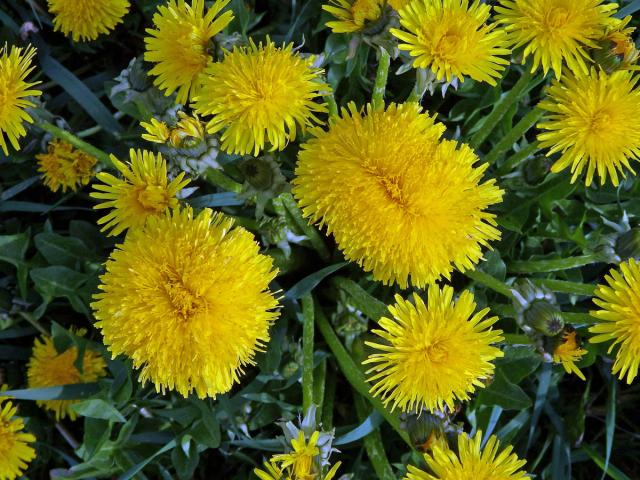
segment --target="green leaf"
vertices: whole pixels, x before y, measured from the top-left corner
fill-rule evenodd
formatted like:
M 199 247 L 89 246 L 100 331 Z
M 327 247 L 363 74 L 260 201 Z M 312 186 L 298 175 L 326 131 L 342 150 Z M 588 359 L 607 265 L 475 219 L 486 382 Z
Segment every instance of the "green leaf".
M 179 445 L 174 448 L 171 455 L 172 461 L 179 479 L 184 480 L 190 479 L 194 473 L 199 461 L 199 455 L 197 446 L 195 442 L 193 442 L 190 436 L 186 435 L 182 437 Z
M 88 280 L 88 276 L 63 266 L 51 266 L 49 267 L 34 269 L 30 272 L 30 277 L 34 281 L 36 290 L 42 297 L 47 304 L 53 299 L 63 297 L 68 299 L 74 309 L 79 312 L 89 315 L 90 313 L 79 294 L 80 287 L 84 285 Z
M 99 387 L 98 383 L 83 383 L 68 385 L 29 389 L 7 390 L 0 393 L 0 397 L 9 397 L 21 400 L 74 400 L 88 398 L 99 391 Z
M 377 320 L 387 315 L 388 313 L 388 309 L 386 305 L 374 297 L 358 284 L 344 277 L 337 277 L 333 279 L 333 284 L 348 294 L 355 308 L 356 308 L 373 320 Z
M 530 399 L 521 387 L 515 384 L 510 382 L 502 370 L 496 370 L 495 376 L 493 382 L 486 389 L 482 390 L 478 396 L 478 402 L 483 405 L 497 405 L 501 407 L 505 410 L 522 410 L 530 407 L 532 403 Z
M 91 253 L 85 244 L 79 238 L 67 237 L 54 233 L 40 233 L 33 238 L 37 249 L 51 265 L 60 265 L 75 269 L 82 261 L 91 257 Z
M 71 406 L 71 408 L 81 416 L 117 422 L 125 422 L 126 420 L 124 416 L 114 407 L 109 403 L 101 399 L 92 399 L 80 402 Z
M 30 233 L 25 232 L 20 234 L 10 235 L 0 235 L 0 261 L 6 262 L 16 267 L 18 284 L 22 298 L 27 298 L 27 287 L 28 265 L 25 258 L 29 245 L 30 237 Z
M 325 278 L 347 265 L 347 262 L 342 262 L 324 268 L 304 278 L 290 288 L 285 295 L 288 299 L 296 300 L 303 297 L 308 294 Z

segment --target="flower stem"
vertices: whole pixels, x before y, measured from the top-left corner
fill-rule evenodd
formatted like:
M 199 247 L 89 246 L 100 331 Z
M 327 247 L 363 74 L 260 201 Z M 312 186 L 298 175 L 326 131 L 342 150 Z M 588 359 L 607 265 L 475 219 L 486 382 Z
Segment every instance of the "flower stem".
M 386 49 L 380 47 L 380 57 L 376 74 L 372 98 L 372 102 L 373 106 L 376 110 L 380 110 L 384 109 L 384 98 L 390 64 L 390 56 Z
M 554 279 L 546 279 L 532 278 L 531 280 L 534 285 L 538 286 L 545 287 L 554 292 L 572 294 L 586 296 L 592 296 L 596 287 L 593 285 Z
M 330 257 L 330 253 L 318 231 L 304 219 L 301 211 L 293 197 L 290 193 L 284 193 L 279 197 L 296 224 L 308 238 L 315 250 L 316 250 L 323 260 L 328 260 Z
M 427 88 L 427 70 L 423 68 L 418 68 L 420 69 L 416 69 L 416 81 L 415 85 L 406 101 L 408 102 L 416 102 L 420 103 L 426 92 Z
M 333 93 L 329 93 L 324 96 L 328 106 L 328 110 L 329 118 L 330 120 L 338 117 L 339 113 L 338 105 L 337 104 Z
M 302 374 L 303 412 L 306 413 L 313 402 L 314 395 L 313 380 L 314 330 L 314 303 L 311 295 L 307 294 L 302 298 L 303 318 L 303 330 L 302 347 L 303 357 Z
M 114 166 L 109 155 L 105 152 L 82 140 L 73 134 L 54 125 L 48 122 L 43 121 L 36 124 L 37 127 L 49 133 L 58 139 L 66 141 L 75 147 L 94 157 L 107 168 L 114 168 Z
M 541 118 L 544 112 L 540 109 L 534 108 L 515 125 L 508 134 L 503 137 L 492 149 L 486 156 L 484 159 L 487 163 L 492 164 L 497 160 L 499 156 L 506 152 Z
M 511 262 L 508 266 L 508 271 L 515 273 L 541 273 L 558 271 L 585 266 L 595 263 L 603 262 L 606 260 L 600 255 L 594 254 L 565 258 L 545 260 L 537 260 L 515 261 Z
M 496 103 L 492 111 L 485 118 L 480 128 L 471 138 L 469 144 L 474 148 L 478 148 L 488 137 L 509 110 L 527 91 L 532 79 L 532 73 L 526 65 L 521 76 L 509 92 L 502 96 Z
M 522 161 L 531 155 L 537 152 L 539 145 L 537 141 L 535 141 L 523 148 L 506 159 L 500 166 L 498 170 L 498 175 L 504 175 L 511 172 Z
M 353 281 L 343 277 L 335 277 L 332 281 L 334 286 L 348 294 L 354 307 L 373 320 L 377 320 L 386 315 L 388 310 L 386 305 L 382 302 L 375 298 L 367 292 L 359 285 Z
M 379 429 L 375 429 L 363 438 L 363 442 L 369 459 L 378 478 L 382 480 L 396 480 L 386 454 Z M 365 401 L 361 396 L 354 392 L 354 403 L 357 415 L 360 422 L 364 422 L 367 418 L 370 410 Z
M 476 269 L 477 270 L 470 270 L 464 272 L 467 277 L 473 280 L 477 283 L 483 285 L 488 288 L 509 298 L 509 299 L 513 299 L 513 296 L 511 292 L 511 287 L 510 287 L 501 281 L 490 275 L 486 273 Z
M 379 399 L 372 396 L 369 392 L 369 386 L 366 381 L 362 370 L 358 367 L 337 336 L 331 325 L 324 315 L 321 309 L 316 307 L 315 320 L 318 328 L 335 357 L 338 364 L 342 372 L 353 388 L 376 408 L 404 441 L 412 448 L 413 447 L 408 435 L 400 426 L 400 421 L 398 417 L 387 410 Z
M 210 183 L 224 190 L 236 193 L 240 193 L 242 190 L 242 185 L 229 177 L 219 169 L 207 168 L 204 174 L 206 180 Z

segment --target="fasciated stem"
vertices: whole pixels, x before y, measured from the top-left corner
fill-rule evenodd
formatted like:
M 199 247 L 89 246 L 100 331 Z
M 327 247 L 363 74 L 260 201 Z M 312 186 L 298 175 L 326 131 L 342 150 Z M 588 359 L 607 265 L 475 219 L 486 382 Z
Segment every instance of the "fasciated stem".
M 303 355 L 302 376 L 303 410 L 305 414 L 313 403 L 314 395 L 314 382 L 313 373 L 314 363 L 313 359 L 314 351 L 314 303 L 311 295 L 307 294 L 302 298 L 303 320 L 303 328 L 302 349 Z
M 384 48 L 380 48 L 380 57 L 376 74 L 372 98 L 372 102 L 373 106 L 376 110 L 380 110 L 384 109 L 384 98 L 390 64 L 390 55 Z

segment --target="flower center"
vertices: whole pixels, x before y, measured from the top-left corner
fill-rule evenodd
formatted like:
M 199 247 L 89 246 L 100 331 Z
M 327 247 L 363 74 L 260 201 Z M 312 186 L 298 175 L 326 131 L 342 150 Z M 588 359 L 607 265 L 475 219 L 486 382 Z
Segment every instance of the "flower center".
M 462 39 L 458 33 L 454 31 L 449 30 L 444 33 L 436 43 L 434 50 L 434 55 L 441 57 L 446 57 L 450 56 L 458 50 Z
M 155 185 L 148 185 L 138 191 L 136 197 L 138 202 L 144 210 L 158 213 L 162 212 L 168 207 L 168 197 L 166 189 L 163 187 Z
M 610 128 L 612 120 L 611 116 L 608 112 L 604 111 L 599 111 L 594 114 L 590 121 L 589 130 L 593 133 L 597 134 L 606 132 Z
M 178 316 L 185 320 L 191 318 L 199 312 L 205 305 L 204 299 L 198 294 L 192 291 L 187 287 L 177 274 L 169 275 L 167 279 L 164 283 L 164 287 L 170 302 Z
M 566 8 L 560 7 L 556 7 L 551 9 L 545 14 L 544 19 L 544 24 L 549 31 L 553 32 L 558 30 L 565 26 L 568 22 L 569 18 L 569 12 Z
M 427 346 L 424 350 L 425 355 L 431 362 L 440 364 L 445 363 L 448 359 L 449 354 L 448 350 L 443 342 L 438 341 Z
M 315 478 L 315 476 L 312 471 L 312 464 L 313 456 L 305 454 L 300 454 L 296 459 L 293 466 L 293 480 L 311 480 Z

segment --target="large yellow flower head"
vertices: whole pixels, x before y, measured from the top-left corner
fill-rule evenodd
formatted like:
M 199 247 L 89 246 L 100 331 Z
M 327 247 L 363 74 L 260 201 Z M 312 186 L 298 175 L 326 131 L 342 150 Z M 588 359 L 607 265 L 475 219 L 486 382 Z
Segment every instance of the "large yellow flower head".
M 453 302 L 453 287 L 446 286 L 441 290 L 437 285 L 429 286 L 427 306 L 417 294 L 413 295 L 414 304 L 396 295 L 396 304 L 388 308 L 393 319 L 384 317 L 379 320 L 380 329 L 372 331 L 382 339 L 383 343 L 365 342 L 376 351 L 363 363 L 375 365 L 368 370 L 370 382 L 374 383 L 371 391 L 374 395 L 383 397 L 385 405 L 392 403 L 392 410 L 398 407 L 405 412 L 419 412 L 424 408 L 430 411 L 447 407 L 453 409 L 456 401 L 466 401 L 477 387 L 484 388 L 486 379 L 494 372 L 493 359 L 503 356 L 503 352 L 492 344 L 503 340 L 502 331 L 491 329 L 498 317 L 485 318 L 489 311 L 488 307 L 474 314 L 476 307 L 472 293 L 465 291 Z
M 290 141 L 295 141 L 298 130 L 305 131 L 308 126 L 320 122 L 315 113 L 327 111 L 326 105 L 314 101 L 330 88 L 321 81 L 322 69 L 312 67 L 313 58 L 303 58 L 293 51 L 293 43 L 279 48 L 267 38 L 266 44 L 256 45 L 251 39 L 249 46 L 227 52 L 223 61 L 211 64 L 202 78 L 202 87 L 195 99 L 195 107 L 198 114 L 214 116 L 209 121 L 207 127 L 210 133 L 221 132 L 222 149 L 228 153 L 256 155 L 268 145 L 272 151 L 284 149 Z
M 106 363 L 100 354 L 88 348 L 84 350 L 82 361 L 82 370 L 79 370 L 76 364 L 79 352 L 76 346 L 71 346 L 61 353 L 57 351 L 52 338 L 47 336 L 35 339 L 32 355 L 29 361 L 27 373 L 29 388 L 40 388 L 94 382 L 106 375 Z M 70 407 L 79 401 L 76 400 L 40 400 L 36 403 L 41 407 L 54 412 L 57 421 L 68 416 L 71 420 L 75 420 L 78 414 Z M 77 333 L 83 335 L 83 331 Z
M 613 373 L 618 375 L 621 380 L 626 379 L 627 383 L 631 383 L 637 376 L 640 363 L 640 300 L 638 293 L 640 286 L 640 263 L 632 258 L 626 262 L 619 264 L 619 270 L 613 268 L 605 278 L 608 285 L 598 285 L 595 292 L 594 303 L 601 309 L 590 312 L 600 322 L 589 328 L 590 333 L 597 334 L 589 340 L 594 343 L 613 341 L 609 349 L 609 354 L 617 346 L 616 358 L 613 367 Z
M 521 470 L 527 461 L 518 458 L 510 444 L 502 450 L 499 441 L 495 435 L 490 436 L 484 448 L 482 448 L 482 432 L 478 431 L 472 439 L 463 433 L 458 436 L 458 454 L 448 448 L 438 445 L 434 446 L 432 454 L 424 454 L 425 460 L 433 474 L 428 473 L 410 465 L 405 480 L 523 480 L 529 478 L 526 471 Z
M 3 406 L 0 402 L 0 480 L 12 480 L 21 477 L 30 462 L 35 458 L 36 454 L 33 448 L 30 444 L 36 441 L 35 436 L 24 432 L 24 423 L 22 419 L 16 416 L 17 410 L 10 401 L 5 401 Z
M 335 20 L 326 23 L 327 27 L 331 28 L 334 33 L 351 33 L 361 31 L 377 21 L 384 15 L 386 0 L 329 0 L 329 3 L 322 5 L 322 9 L 335 17 Z
M 25 49 L 12 46 L 10 51 L 6 45 L 0 49 L 0 146 L 5 155 L 8 155 L 7 139 L 14 149 L 19 150 L 18 139 L 26 135 L 26 131 L 23 122 L 32 123 L 33 119 L 24 109 L 34 107 L 34 103 L 25 98 L 30 96 L 35 97 L 40 96 L 43 92 L 31 88 L 40 82 L 28 83 L 25 78 L 33 71 L 32 61 L 36 51 L 32 46 Z
M 577 340 L 577 336 L 576 332 L 567 332 L 563 334 L 562 340 L 555 348 L 552 355 L 552 358 L 555 363 L 561 364 L 567 373 L 574 373 L 583 380 L 585 380 L 585 376 L 574 363 L 582 359 L 583 355 L 587 353 L 587 350 L 580 348 Z
M 134 367 L 141 370 L 140 382 L 152 381 L 158 391 L 175 390 L 187 397 L 193 390 L 201 398 L 227 392 L 239 379 L 245 366 L 253 363 L 253 357 L 269 341 L 269 327 L 278 315 L 274 310 L 279 304 L 267 287 L 276 274 L 270 257 L 261 254 L 252 234 L 240 227 L 234 227 L 232 219 L 206 208 L 195 218 L 191 208 L 156 217 L 151 217 L 143 228 L 131 230 L 106 263 L 106 270 L 92 305 L 106 344 L 114 356 L 124 354 L 132 359 Z
M 224 29 L 233 20 L 233 13 L 229 11 L 219 14 L 228 4 L 230 0 L 217 0 L 206 12 L 204 0 L 192 0 L 191 5 L 182 0 L 170 0 L 166 5 L 160 5 L 153 18 L 154 28 L 147 29 L 145 60 L 156 64 L 149 73 L 157 77 L 154 82 L 168 96 L 177 90 L 176 102 L 184 104 L 191 98 L 197 86 L 197 78 L 212 61 L 211 53 L 213 37 Z
M 70 37 L 75 41 L 95 40 L 99 35 L 109 33 L 114 27 L 120 23 L 130 8 L 130 0 L 48 0 L 48 8 L 53 17 L 54 31 L 61 31 L 65 36 Z
M 481 184 L 481 178 L 488 165 L 474 166 L 478 161 L 477 155 L 466 145 L 446 140 L 438 141 L 445 127 L 437 123 L 415 103 L 397 105 L 392 104 L 384 111 L 367 107 L 363 115 L 353 105 L 331 124 L 328 131 L 314 129 L 315 137 L 303 145 L 299 157 L 293 191 L 306 217 L 326 227 L 348 259 L 357 262 L 376 279 L 387 284 L 397 282 L 403 289 L 410 282 L 419 288 L 443 276 L 448 277 L 454 268 L 461 270 L 473 269 L 482 256 L 482 247 L 499 238 L 494 215 L 485 211 L 488 206 L 500 202 L 503 194 L 493 179 Z
M 150 151 L 130 149 L 130 164 L 124 164 L 112 156 L 112 161 L 124 178 L 119 178 L 107 172 L 97 173 L 97 178 L 105 184 L 94 184 L 95 191 L 90 196 L 103 201 L 93 208 L 98 209 L 111 208 L 111 212 L 98 220 L 98 224 L 104 224 L 102 230 L 111 230 L 107 235 L 117 235 L 127 229 L 141 227 L 149 217 L 161 215 L 169 209 L 177 207 L 179 202 L 176 196 L 190 181 L 184 179 L 184 171 L 171 181 L 168 180 L 166 163 L 161 154 L 155 155 Z
M 414 66 L 418 68 L 430 68 L 439 80 L 445 80 L 449 82 L 456 76 L 462 82 L 465 76 L 494 85 L 510 61 L 501 57 L 510 54 L 508 35 L 502 28 L 495 28 L 495 24 L 486 24 L 492 7 L 477 0 L 470 4 L 468 0 L 414 0 L 400 11 L 400 22 L 406 31 L 392 28 L 390 32 L 401 41 L 398 48 L 408 51 L 414 59 Z
M 602 37 L 617 7 L 616 3 L 606 3 L 602 0 L 500 0 L 500 5 L 495 7 L 498 22 L 503 24 L 509 33 L 515 48 L 523 46 L 523 62 L 531 55 L 533 60 L 531 72 L 535 72 L 541 66 L 545 74 L 552 68 L 557 79 L 560 79 L 564 62 L 572 72 L 588 73 L 586 63 L 590 61 L 588 48 L 597 48 L 595 41 Z
M 56 192 L 61 188 L 63 193 L 68 189 L 75 191 L 80 187 L 89 183 L 93 175 L 93 168 L 97 162 L 95 158 L 82 151 L 75 149 L 70 143 L 58 140 L 55 140 L 49 143 L 47 153 L 36 155 L 38 161 L 39 167 L 38 171 L 42 173 L 44 178 L 44 183 L 51 191 Z
M 628 161 L 637 159 L 640 154 L 640 90 L 637 86 L 638 78 L 628 71 L 617 71 L 610 74 L 592 69 L 590 74 L 565 75 L 560 82 L 556 81 L 548 90 L 548 95 L 538 106 L 548 113 L 538 127 L 546 131 L 538 136 L 541 147 L 550 149 L 547 156 L 560 152 L 560 157 L 551 170 L 558 173 L 571 165 L 572 183 L 586 169 L 585 183 L 589 187 L 596 172 L 600 178 L 600 183 L 605 184 L 608 175 L 615 186 L 619 184 L 618 172 L 626 178 L 624 168 L 634 172 Z

